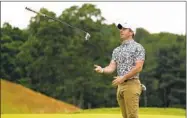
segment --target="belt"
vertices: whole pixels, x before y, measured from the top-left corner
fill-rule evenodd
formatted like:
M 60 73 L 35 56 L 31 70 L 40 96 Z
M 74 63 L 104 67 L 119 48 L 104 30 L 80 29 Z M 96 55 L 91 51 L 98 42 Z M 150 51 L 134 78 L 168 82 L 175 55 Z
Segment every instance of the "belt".
M 128 79 L 123 82 L 125 82 L 136 79 L 140 79 L 138 78 L 130 78 L 132 79 Z

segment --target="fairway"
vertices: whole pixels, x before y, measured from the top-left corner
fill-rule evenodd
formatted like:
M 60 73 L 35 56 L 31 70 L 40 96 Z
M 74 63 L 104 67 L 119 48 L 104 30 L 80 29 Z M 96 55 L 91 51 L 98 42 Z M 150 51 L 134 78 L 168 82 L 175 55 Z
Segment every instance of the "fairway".
M 122 118 L 121 114 L 4 114 L 0 116 L 2 117 L 0 118 Z M 181 116 L 169 115 L 140 115 L 139 118 L 185 118 L 185 116 Z

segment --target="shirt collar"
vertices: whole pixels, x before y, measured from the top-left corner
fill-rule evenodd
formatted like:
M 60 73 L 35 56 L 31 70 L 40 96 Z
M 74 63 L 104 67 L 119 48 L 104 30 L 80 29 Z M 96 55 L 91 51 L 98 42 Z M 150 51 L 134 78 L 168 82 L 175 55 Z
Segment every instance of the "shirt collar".
M 130 44 L 128 43 L 134 42 L 134 39 L 127 39 L 129 40 L 124 40 L 121 45 Z

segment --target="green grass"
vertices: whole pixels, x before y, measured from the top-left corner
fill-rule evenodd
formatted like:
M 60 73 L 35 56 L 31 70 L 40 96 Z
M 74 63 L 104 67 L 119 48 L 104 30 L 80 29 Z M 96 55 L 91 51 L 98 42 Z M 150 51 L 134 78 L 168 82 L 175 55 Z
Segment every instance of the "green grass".
M 184 109 L 174 108 L 140 108 L 139 110 L 139 114 L 154 115 L 152 114 L 159 115 L 174 115 L 183 116 L 185 115 L 185 111 Z M 118 108 L 102 108 L 98 109 L 94 109 L 86 110 L 82 110 L 78 112 L 74 112 L 77 114 L 81 113 L 82 114 L 106 114 L 104 113 L 111 114 L 118 114 L 120 113 L 120 109 Z
M 101 109 L 96 109 L 84 110 L 70 114 L 5 114 L 1 115 L 1 118 L 122 118 L 119 108 L 99 108 Z M 185 111 L 184 109 L 170 108 L 165 109 L 161 108 L 140 108 L 139 117 L 140 118 L 185 118 Z
M 6 114 L 4 114 L 0 117 L 3 118 L 122 118 L 121 114 L 68 114 L 70 115 L 66 114 L 10 114 L 12 115 L 8 114 L 10 115 Z M 139 115 L 139 118 L 185 118 L 185 116 L 180 116 L 164 115 L 141 115 L 143 114 Z

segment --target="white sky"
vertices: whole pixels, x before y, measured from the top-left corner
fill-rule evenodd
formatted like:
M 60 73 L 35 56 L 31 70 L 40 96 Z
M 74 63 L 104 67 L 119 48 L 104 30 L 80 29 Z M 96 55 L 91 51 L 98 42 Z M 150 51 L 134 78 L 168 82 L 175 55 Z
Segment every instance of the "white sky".
M 38 11 L 43 7 L 49 9 L 47 10 L 55 12 L 58 17 L 62 12 L 64 10 L 74 5 L 76 5 L 80 6 L 85 3 L 90 3 L 95 4 L 97 8 L 101 9 L 102 15 L 106 20 L 106 23 L 117 23 L 120 21 L 127 22 L 125 21 L 129 22 L 137 27 L 142 27 L 149 31 L 151 33 L 157 33 L 165 31 L 167 32 L 179 34 L 185 34 L 186 19 L 185 12 L 186 8 L 185 7 L 185 2 L 1 2 L 1 26 L 2 26 L 4 22 L 8 22 L 13 26 L 21 28 L 21 29 L 26 28 L 29 23 L 30 18 L 35 15 L 35 14 L 26 10 L 25 11 L 25 7 L 28 7 Z

